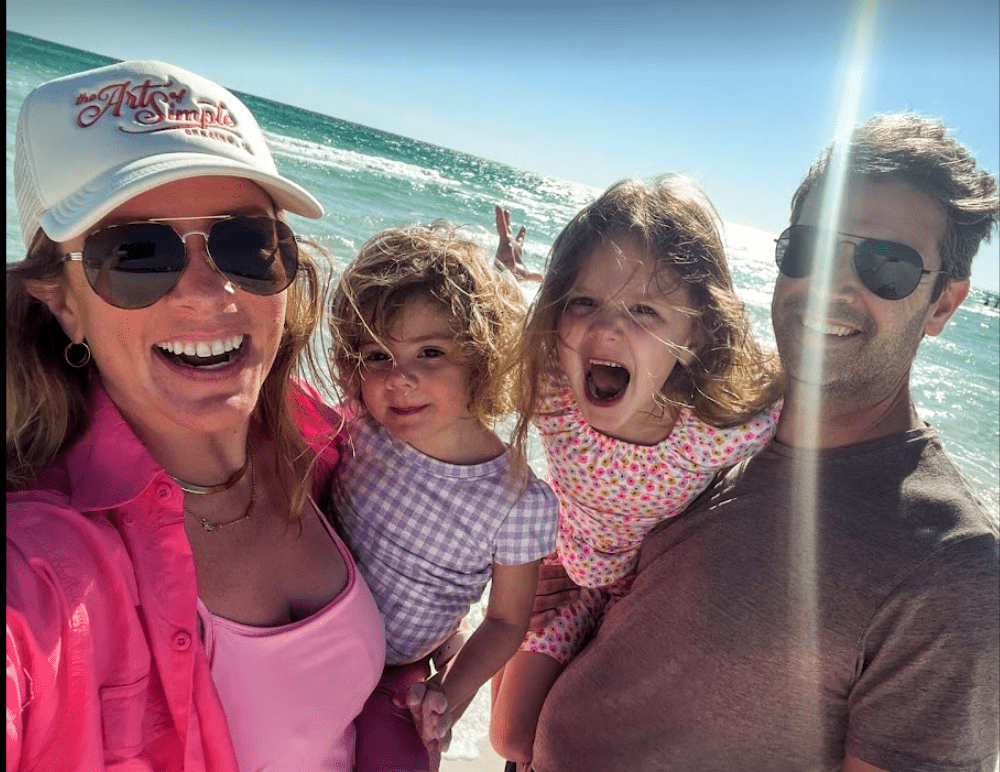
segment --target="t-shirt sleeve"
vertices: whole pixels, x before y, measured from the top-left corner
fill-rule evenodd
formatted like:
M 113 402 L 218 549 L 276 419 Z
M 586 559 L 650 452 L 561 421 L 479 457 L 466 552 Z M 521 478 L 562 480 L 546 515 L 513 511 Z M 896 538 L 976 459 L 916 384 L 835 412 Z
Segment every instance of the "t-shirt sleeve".
M 849 698 L 850 715 L 846 752 L 885 770 L 915 772 L 976 772 L 995 769 L 1000 728 L 1000 591 L 998 587 L 998 554 L 996 537 L 988 534 L 965 539 L 945 546 L 912 573 L 876 612 L 862 642 L 860 671 Z
M 499 527 L 495 538 L 494 561 L 506 565 L 520 565 L 540 559 L 554 551 L 558 517 L 558 500 L 550 487 L 532 474 L 522 495 L 516 501 Z

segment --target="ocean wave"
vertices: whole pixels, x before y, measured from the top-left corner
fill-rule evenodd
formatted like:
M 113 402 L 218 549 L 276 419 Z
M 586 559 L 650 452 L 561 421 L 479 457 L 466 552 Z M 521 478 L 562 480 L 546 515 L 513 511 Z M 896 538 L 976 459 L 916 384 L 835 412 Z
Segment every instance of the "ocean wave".
M 338 169 L 342 171 L 371 173 L 407 182 L 416 186 L 433 184 L 460 189 L 462 182 L 444 177 L 437 170 L 381 157 L 340 149 L 306 140 L 265 131 L 265 136 L 274 155 L 318 166 Z

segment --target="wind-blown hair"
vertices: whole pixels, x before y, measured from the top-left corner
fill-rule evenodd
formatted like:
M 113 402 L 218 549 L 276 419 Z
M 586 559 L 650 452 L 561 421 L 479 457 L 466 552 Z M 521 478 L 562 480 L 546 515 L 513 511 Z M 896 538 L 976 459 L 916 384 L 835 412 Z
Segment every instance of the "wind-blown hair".
M 665 411 L 670 405 L 690 408 L 704 421 L 719 427 L 736 425 L 772 406 L 780 395 L 779 368 L 776 354 L 762 351 L 753 334 L 743 304 L 735 294 L 726 259 L 720 219 L 713 205 L 695 181 L 680 174 L 663 175 L 651 184 L 633 179 L 620 180 L 582 210 L 565 227 L 553 244 L 540 292 L 530 310 L 522 339 L 519 366 L 519 420 L 514 432 L 514 447 L 522 447 L 536 410 L 543 380 L 560 372 L 557 350 L 558 328 L 568 297 L 586 261 L 598 246 L 618 238 L 632 238 L 655 262 L 654 278 L 669 288 L 680 278 L 695 303 L 690 311 L 693 328 L 690 365 L 677 362 L 657 397 Z
M 94 361 L 79 369 L 68 366 L 62 353 L 70 341 L 47 306 L 28 292 L 27 282 L 57 285 L 65 281 L 65 266 L 58 246 L 39 229 L 24 260 L 7 266 L 6 395 L 7 491 L 28 487 L 38 472 L 53 461 L 86 430 L 93 384 L 99 373 Z M 304 245 L 326 260 L 328 253 L 321 246 L 300 241 L 298 273 L 288 290 L 284 328 L 274 363 L 263 384 L 253 418 L 262 433 L 274 441 L 280 459 L 292 465 L 289 520 L 296 521 L 309 490 L 314 459 L 291 416 L 289 401 L 293 374 L 299 374 L 300 359 L 317 324 L 321 308 L 316 262 Z
M 933 294 L 935 300 L 949 279 L 969 279 L 973 259 L 983 241 L 990 240 L 997 226 L 1000 207 L 995 176 L 979 168 L 970 150 L 955 139 L 944 125 L 935 119 L 906 112 L 877 115 L 855 129 L 852 134 L 847 163 L 847 180 L 906 183 L 936 201 L 945 215 L 946 225 L 939 246 L 944 274 L 940 275 Z M 799 220 L 805 199 L 811 191 L 825 182 L 834 147 L 831 143 L 811 166 L 793 197 L 791 221 L 795 225 Z
M 460 236 L 454 225 L 439 220 L 429 226 L 416 225 L 384 230 L 368 241 L 341 275 L 330 305 L 329 326 L 331 337 L 330 359 L 332 378 L 341 398 L 362 405 L 361 388 L 363 373 L 362 347 L 373 341 L 383 344 L 397 316 L 409 300 L 426 300 L 438 305 L 448 316 L 450 329 L 469 368 L 469 412 L 486 427 L 511 411 L 513 404 L 509 358 L 517 340 L 526 305 L 516 283 L 493 267 L 481 246 Z

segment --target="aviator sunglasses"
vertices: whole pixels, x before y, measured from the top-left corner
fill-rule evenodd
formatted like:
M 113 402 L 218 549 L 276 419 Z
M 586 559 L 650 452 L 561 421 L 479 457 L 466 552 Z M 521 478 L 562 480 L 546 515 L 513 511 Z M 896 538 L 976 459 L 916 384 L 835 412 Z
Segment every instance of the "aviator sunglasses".
M 916 289 L 924 275 L 943 274 L 948 272 L 924 270 L 922 257 L 914 248 L 900 243 L 839 233 L 835 234 L 837 243 L 847 243 L 853 246 L 853 267 L 863 285 L 880 298 L 891 300 L 900 300 L 911 294 Z M 776 241 L 776 262 L 781 273 L 790 278 L 805 278 L 812 273 L 815 265 L 818 243 L 824 232 L 817 227 L 806 225 L 795 225 L 785 230 Z
M 64 261 L 81 261 L 91 287 L 107 303 L 123 309 L 140 309 L 152 305 L 173 289 L 187 264 L 186 239 L 198 234 L 205 239 L 208 258 L 214 268 L 230 282 L 246 292 L 264 296 L 279 293 L 288 287 L 296 275 L 299 259 L 296 238 L 287 224 L 270 216 L 243 215 L 239 216 L 220 215 L 207 217 L 158 218 L 103 227 L 86 236 L 82 251 L 65 254 Z M 216 220 L 207 231 L 190 231 L 182 235 L 167 223 L 185 220 Z

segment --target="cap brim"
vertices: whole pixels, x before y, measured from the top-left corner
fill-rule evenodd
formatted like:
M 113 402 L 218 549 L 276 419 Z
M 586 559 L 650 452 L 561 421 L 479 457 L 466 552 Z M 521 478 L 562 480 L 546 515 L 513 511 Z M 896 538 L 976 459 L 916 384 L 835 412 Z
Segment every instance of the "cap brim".
M 282 177 L 218 155 L 190 153 L 175 153 L 148 157 L 121 167 L 93 181 L 43 213 L 38 223 L 49 238 L 57 242 L 67 241 L 84 233 L 121 205 L 140 194 L 168 183 L 191 178 L 209 176 L 239 177 L 255 182 L 269 194 L 279 208 L 307 218 L 321 218 L 324 212 L 318 200 L 300 186 Z

